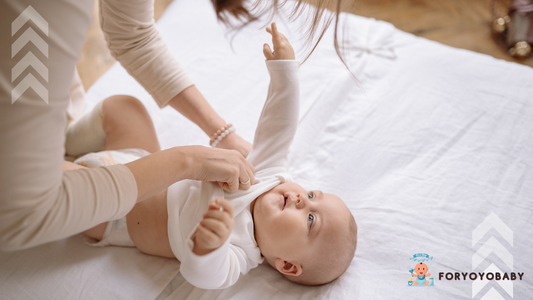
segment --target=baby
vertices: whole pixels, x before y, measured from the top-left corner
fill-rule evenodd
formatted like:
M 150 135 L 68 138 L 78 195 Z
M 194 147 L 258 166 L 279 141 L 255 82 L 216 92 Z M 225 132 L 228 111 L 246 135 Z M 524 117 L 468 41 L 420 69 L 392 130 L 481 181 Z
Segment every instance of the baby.
M 124 219 L 113 221 L 98 226 L 104 232 L 98 245 L 135 246 L 144 253 L 167 257 L 175 257 L 181 262 L 180 271 L 186 280 L 197 287 L 209 289 L 224 288 L 233 285 L 239 277 L 265 260 L 288 280 L 305 285 L 316 285 L 328 283 L 342 275 L 353 259 L 357 238 L 357 228 L 354 218 L 345 204 L 339 197 L 316 190 L 310 192 L 292 181 L 286 166 L 287 156 L 298 124 L 299 102 L 298 63 L 295 59 L 293 48 L 284 35 L 279 33 L 274 22 L 267 30 L 272 36 L 274 51 L 265 43 L 264 53 L 271 80 L 266 101 L 257 127 L 252 149 L 247 159 L 255 168 L 255 183 L 247 190 L 240 190 L 235 193 L 226 192 L 215 183 L 184 180 L 173 184 L 163 193 L 137 204 Z M 83 164 L 83 157 L 76 161 Z M 106 151 L 106 157 L 114 151 Z

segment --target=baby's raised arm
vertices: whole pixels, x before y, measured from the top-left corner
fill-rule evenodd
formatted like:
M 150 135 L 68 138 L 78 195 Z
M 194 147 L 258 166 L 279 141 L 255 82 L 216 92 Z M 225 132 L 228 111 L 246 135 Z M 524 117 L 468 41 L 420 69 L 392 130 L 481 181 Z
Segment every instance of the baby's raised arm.
M 272 51 L 270 47 L 266 42 L 263 46 L 263 51 L 264 55 L 267 60 L 294 60 L 295 56 L 294 51 L 290 43 L 286 37 L 281 33 L 277 29 L 276 22 L 272 22 L 271 27 L 266 27 L 266 31 L 272 35 L 272 40 L 274 51 Z
M 271 27 L 267 27 L 266 31 L 271 34 L 274 52 L 267 43 L 263 45 L 263 53 L 266 59 L 267 68 L 271 79 L 265 104 L 261 113 L 255 135 L 252 150 L 247 158 L 255 168 L 256 172 L 273 167 L 281 167 L 285 168 L 287 156 L 297 128 L 299 112 L 299 80 L 298 71 L 300 63 L 295 60 L 295 54 L 293 48 L 287 38 L 278 31 L 276 24 L 272 23 Z
M 266 58 L 266 65 L 271 78 L 266 101 L 261 114 L 254 139 L 253 147 L 247 159 L 254 166 L 256 171 L 270 169 L 271 172 L 278 172 L 279 168 L 285 169 L 288 152 L 297 128 L 299 111 L 299 83 L 298 76 L 299 62 L 295 61 L 295 55 L 292 47 L 286 37 L 278 32 L 275 22 L 266 30 L 271 34 L 274 51 L 267 44 L 263 48 L 263 52 Z M 234 223 L 233 208 L 230 203 L 223 202 L 216 204 L 212 203 L 201 221 L 195 236 L 187 241 L 188 245 L 180 270 L 185 279 L 195 286 L 206 289 L 216 289 L 229 287 L 237 281 L 241 273 L 248 272 L 250 259 L 240 247 L 229 242 Z M 222 205 L 224 211 L 218 211 Z

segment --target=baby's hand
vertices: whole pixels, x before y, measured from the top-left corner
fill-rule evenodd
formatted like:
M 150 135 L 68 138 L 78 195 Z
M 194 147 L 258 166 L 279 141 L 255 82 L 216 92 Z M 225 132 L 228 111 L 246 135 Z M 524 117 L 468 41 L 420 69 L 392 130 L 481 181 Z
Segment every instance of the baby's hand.
M 233 213 L 234 209 L 232 204 L 227 200 L 219 198 L 209 203 L 209 210 L 204 215 L 197 228 L 196 236 L 194 238 L 194 244 L 193 253 L 200 255 L 205 255 L 219 248 L 228 239 L 230 234 L 232 231 L 234 223 Z
M 266 31 L 272 35 L 272 39 L 274 50 L 273 52 L 269 45 L 265 43 L 263 47 L 263 51 L 264 55 L 267 60 L 294 60 L 295 58 L 294 50 L 286 37 L 282 33 L 278 32 L 277 27 L 274 21 L 271 26 L 266 28 Z

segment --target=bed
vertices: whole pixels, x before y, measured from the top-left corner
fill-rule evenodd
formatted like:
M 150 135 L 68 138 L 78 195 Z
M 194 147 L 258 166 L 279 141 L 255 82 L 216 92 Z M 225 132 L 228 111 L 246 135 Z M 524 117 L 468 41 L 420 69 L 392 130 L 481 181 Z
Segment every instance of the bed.
M 174 260 L 143 255 L 137 249 L 116 247 L 94 248 L 86 245 L 86 237 L 80 235 L 20 252 L 0 254 L 0 294 L 6 299 L 386 299 L 528 299 L 533 292 L 533 119 L 533 69 L 469 51 L 448 47 L 398 30 L 388 23 L 343 13 L 342 19 L 347 25 L 344 35 L 347 39 L 347 61 L 357 80 L 353 78 L 335 54 L 331 29 L 309 60 L 301 66 L 301 107 L 299 128 L 289 158 L 290 170 L 295 181 L 310 189 L 318 189 L 339 195 L 354 214 L 359 230 L 356 255 L 346 273 L 330 284 L 316 287 L 305 287 L 288 282 L 266 264 L 260 265 L 230 288 L 223 290 L 204 290 L 193 287 L 179 274 L 179 263 Z M 262 52 L 262 44 L 269 41 L 269 35 L 253 24 L 234 36 L 217 22 L 209 0 L 174 0 L 157 24 L 172 51 L 219 114 L 236 127 L 240 135 L 251 142 L 267 90 L 269 80 Z M 208 145 L 208 139 L 200 129 L 171 108 L 159 109 L 151 97 L 119 64 L 115 64 L 88 92 L 87 112 L 103 98 L 116 94 L 133 95 L 143 102 L 153 119 L 162 148 L 193 144 Z M 301 23 L 288 24 L 285 19 L 288 6 L 275 20 L 298 51 L 304 42 L 297 39 Z M 425 264 L 431 273 L 430 286 L 414 286 L 412 272 L 421 263 Z M 302 59 L 304 53 L 299 51 L 296 59 Z

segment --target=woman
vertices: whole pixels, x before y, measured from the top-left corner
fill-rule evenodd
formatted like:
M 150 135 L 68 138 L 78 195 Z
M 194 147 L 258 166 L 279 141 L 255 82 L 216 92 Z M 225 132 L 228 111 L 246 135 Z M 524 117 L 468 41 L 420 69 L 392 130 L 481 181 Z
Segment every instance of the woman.
M 254 183 L 253 168 L 245 159 L 251 145 L 234 133 L 228 135 L 216 146 L 220 149 L 197 146 L 175 147 L 146 156 L 131 163 L 91 169 L 77 169 L 64 160 L 65 150 L 73 156 L 105 148 L 106 118 L 110 105 L 103 102 L 91 113 L 77 120 L 83 106 L 75 92 L 69 94 L 70 83 L 76 78 L 75 67 L 91 21 L 92 0 L 4 0 L 0 4 L 0 83 L 0 251 L 23 249 L 76 234 L 101 223 L 123 217 L 139 202 L 154 196 L 179 180 L 186 179 L 217 181 L 229 191 L 248 188 Z M 212 109 L 168 50 L 157 31 L 153 18 L 153 0 L 100 0 L 100 22 L 111 52 L 130 74 L 150 93 L 161 108 L 170 105 L 197 124 L 210 137 L 227 123 Z M 239 0 L 212 0 L 219 20 L 226 22 L 228 14 L 237 17 L 245 24 L 256 19 Z M 327 1 L 320 1 L 322 7 L 316 10 L 316 17 L 310 27 L 309 36 L 313 36 Z M 274 12 L 278 5 L 277 1 L 271 1 Z M 336 8 L 339 13 L 340 0 Z

